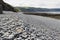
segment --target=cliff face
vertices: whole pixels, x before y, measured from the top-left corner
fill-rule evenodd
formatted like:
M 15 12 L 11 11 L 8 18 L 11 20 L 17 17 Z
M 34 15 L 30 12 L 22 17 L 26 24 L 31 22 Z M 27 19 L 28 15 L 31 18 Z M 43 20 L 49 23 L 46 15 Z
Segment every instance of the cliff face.
M 12 11 L 16 12 L 15 8 L 10 5 L 6 3 L 2 0 L 0 0 L 0 5 L 2 5 L 3 10 L 8 11 Z

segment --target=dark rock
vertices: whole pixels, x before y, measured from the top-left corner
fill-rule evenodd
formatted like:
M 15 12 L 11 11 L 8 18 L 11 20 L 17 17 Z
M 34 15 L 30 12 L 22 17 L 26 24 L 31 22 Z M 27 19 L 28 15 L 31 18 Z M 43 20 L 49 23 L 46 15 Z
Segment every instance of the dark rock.
M 0 5 L 0 14 L 3 14 L 2 9 L 3 11 L 2 5 Z
M 3 34 L 4 33 L 0 33 L 0 38 Z
M 34 38 L 30 39 L 33 40 L 34 40 Z
M 13 39 L 9 39 L 5 38 L 2 40 L 15 40 Z
M 6 3 L 2 0 L 0 0 L 0 5 L 2 5 L 3 10 L 7 11 L 11 11 L 16 12 L 15 8 L 10 5 Z M 2 9 L 1 8 L 1 10 L 2 10 Z

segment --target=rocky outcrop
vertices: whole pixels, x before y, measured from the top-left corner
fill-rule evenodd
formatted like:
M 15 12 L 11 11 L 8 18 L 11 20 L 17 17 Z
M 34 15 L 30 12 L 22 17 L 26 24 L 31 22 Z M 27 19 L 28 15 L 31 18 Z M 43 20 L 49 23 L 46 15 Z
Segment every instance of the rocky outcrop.
M 0 5 L 2 5 L 3 10 L 8 11 L 12 11 L 16 12 L 16 9 L 10 5 L 6 3 L 2 0 L 0 0 Z

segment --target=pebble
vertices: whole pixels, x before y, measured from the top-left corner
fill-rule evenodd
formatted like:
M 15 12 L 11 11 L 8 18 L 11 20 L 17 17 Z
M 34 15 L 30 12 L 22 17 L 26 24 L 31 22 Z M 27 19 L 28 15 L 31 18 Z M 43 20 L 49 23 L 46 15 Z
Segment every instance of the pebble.
M 55 31 L 51 32 L 53 31 L 49 29 L 49 30 L 43 28 L 39 28 L 41 29 L 37 31 L 37 30 L 36 26 L 35 28 L 33 24 L 24 23 L 22 20 L 17 17 L 13 16 L 8 16 L 10 17 L 6 16 L 2 16 L 1 18 L 0 16 L 0 26 L 3 28 L 0 28 L 0 39 L 3 40 L 58 40 L 55 38 L 59 37 L 60 35 L 58 36 L 57 37 L 57 33 Z M 54 38 L 54 36 L 55 36 L 55 37 Z
M 18 27 L 17 26 L 16 31 L 19 33 L 23 32 L 23 28 L 20 28 Z

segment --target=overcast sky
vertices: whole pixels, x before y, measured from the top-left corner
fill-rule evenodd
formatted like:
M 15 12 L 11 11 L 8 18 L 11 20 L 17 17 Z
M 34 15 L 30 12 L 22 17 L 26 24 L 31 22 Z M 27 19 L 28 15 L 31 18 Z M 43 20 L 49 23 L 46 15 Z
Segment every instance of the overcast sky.
M 36 7 L 49 8 L 60 8 L 60 0 L 3 0 L 7 3 L 8 3 L 13 6 L 17 6 L 30 7 Z

